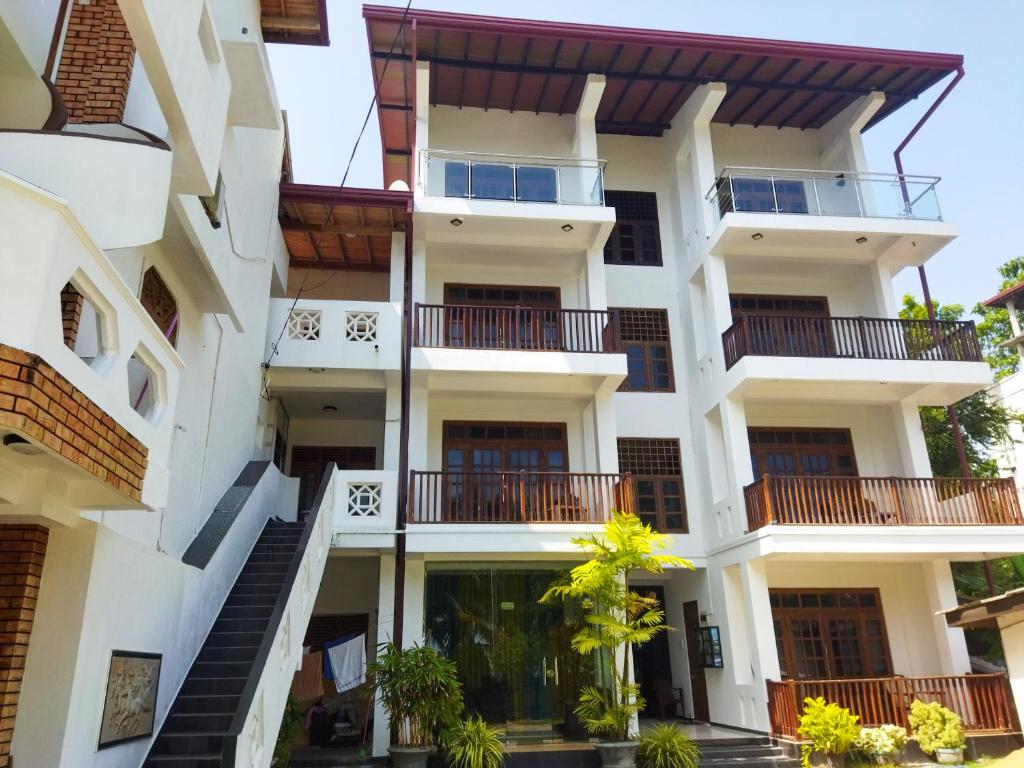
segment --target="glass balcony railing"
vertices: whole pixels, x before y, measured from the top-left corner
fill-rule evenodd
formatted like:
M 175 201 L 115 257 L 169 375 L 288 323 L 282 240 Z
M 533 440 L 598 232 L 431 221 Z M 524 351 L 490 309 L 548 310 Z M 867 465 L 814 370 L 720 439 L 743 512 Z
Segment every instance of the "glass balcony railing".
M 726 167 L 706 196 L 719 219 L 729 212 L 738 212 L 926 220 L 937 221 L 943 219 L 935 189 L 939 177 L 852 172 Z
M 528 203 L 549 203 L 571 205 L 604 206 L 603 174 L 605 162 L 595 159 L 558 158 L 460 152 L 444 150 L 427 150 L 422 153 L 422 176 L 426 181 L 426 195 L 435 196 Z

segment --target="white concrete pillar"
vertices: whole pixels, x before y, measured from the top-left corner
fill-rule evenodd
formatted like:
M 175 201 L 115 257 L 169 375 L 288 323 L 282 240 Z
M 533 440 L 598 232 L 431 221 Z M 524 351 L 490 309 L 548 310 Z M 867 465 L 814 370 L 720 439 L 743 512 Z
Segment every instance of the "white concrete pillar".
M 746 531 L 747 521 L 743 488 L 754 481 L 744 403 L 736 398 L 724 398 L 720 403 L 720 410 L 723 446 L 727 465 L 727 481 L 729 490 L 730 508 L 727 534 L 738 534 Z
M 381 469 L 398 471 L 400 449 L 401 387 L 400 382 L 389 383 L 386 389 L 383 455 Z
M 863 128 L 885 103 L 885 93 L 876 91 L 859 98 L 830 120 L 818 131 L 820 162 L 816 167 L 841 171 L 868 171 L 861 135 Z
M 421 238 L 414 238 L 412 254 L 412 271 L 411 278 L 412 282 L 411 291 L 413 304 L 426 302 L 426 248 L 425 241 Z
M 593 310 L 604 310 L 608 309 L 605 275 L 604 253 L 602 249 L 589 249 L 586 253 L 586 259 L 584 268 L 585 278 L 585 295 L 581 297 L 581 306 Z
M 424 617 L 425 561 L 422 555 L 411 554 L 406 556 L 404 598 L 404 610 L 402 647 L 407 648 L 417 644 L 422 644 L 424 640 Z
M 586 80 L 578 109 L 575 116 L 573 144 L 573 152 L 575 157 L 582 159 L 594 159 L 598 158 L 597 151 L 596 125 L 595 121 L 596 113 L 605 89 L 606 79 L 604 75 L 596 74 L 589 74 Z
M 755 668 L 760 673 L 754 675 L 754 679 L 781 680 L 781 675 L 774 630 L 774 625 L 769 598 L 769 588 L 765 559 L 746 561 L 739 566 L 744 590 L 747 598 L 747 623 L 751 637 L 752 660 Z
M 406 233 L 397 232 L 392 234 L 389 279 L 389 298 L 391 302 L 401 304 L 404 300 L 404 291 L 405 247 Z
M 871 282 L 871 286 L 875 304 L 873 308 L 879 318 L 896 318 L 899 314 L 899 309 L 892 283 L 892 273 L 890 265 L 880 260 L 868 265 Z
M 1000 617 L 998 620 L 1010 684 L 1015 706 L 1018 713 L 1024 713 L 1024 622 L 1019 613 L 1013 613 Z
M 949 562 L 941 558 L 921 563 L 925 594 L 935 633 L 935 639 L 943 675 L 959 675 L 971 673 L 971 667 L 964 634 L 962 629 L 948 627 L 945 616 L 940 612 L 958 606 L 958 601 Z
M 692 199 L 698 202 L 699 214 L 697 218 L 699 239 L 703 240 L 714 229 L 715 221 L 710 207 L 704 197 L 714 184 L 716 173 L 714 157 L 710 133 L 710 123 L 726 94 L 726 85 L 722 83 L 709 83 L 697 87 L 671 120 L 672 128 L 667 138 L 674 143 L 673 153 L 677 162 L 677 169 L 689 168 L 690 178 L 679 177 L 676 182 L 681 186 L 691 185 Z M 679 162 L 688 156 L 690 160 L 689 164 Z M 687 195 L 680 194 L 680 200 L 687 199 Z M 684 215 L 682 220 L 688 220 L 688 216 Z
M 614 390 L 610 391 L 601 390 L 595 394 L 593 402 L 594 430 L 596 438 L 597 466 L 594 470 L 603 473 L 617 473 L 619 469 L 617 455 L 617 437 L 616 414 L 613 400 Z
M 377 640 L 379 645 L 393 640 L 394 618 L 394 594 L 395 556 L 391 553 L 382 553 L 380 558 L 379 573 L 379 586 L 377 612 Z M 374 726 L 372 740 L 372 756 L 377 757 L 386 756 L 390 740 L 390 726 L 383 706 L 379 698 L 375 701 L 374 712 Z
M 428 453 L 428 395 L 426 387 L 413 387 L 410 393 L 408 465 L 411 470 L 424 471 L 433 468 L 440 469 L 441 456 L 437 456 L 436 467 L 432 466 L 431 458 Z
M 913 402 L 901 401 L 892 405 L 893 421 L 904 474 L 908 477 L 932 477 L 932 471 L 922 428 L 918 406 Z
M 416 71 L 415 128 L 415 133 L 414 137 L 416 152 L 429 149 L 430 81 L 429 61 L 417 61 Z M 420 196 L 424 194 L 427 175 L 425 165 L 421 164 L 420 158 L 416 158 L 417 164 L 415 195 Z

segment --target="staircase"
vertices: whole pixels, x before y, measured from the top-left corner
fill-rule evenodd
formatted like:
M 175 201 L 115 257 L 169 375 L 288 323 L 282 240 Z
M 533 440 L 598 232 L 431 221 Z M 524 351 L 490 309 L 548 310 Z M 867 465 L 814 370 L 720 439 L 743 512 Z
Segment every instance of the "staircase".
M 303 522 L 291 523 L 269 520 L 264 528 L 226 599 L 224 605 L 179 692 L 144 764 L 144 768 L 217 768 L 221 767 L 223 743 L 241 704 L 242 694 L 282 592 L 291 563 L 298 550 L 305 526 Z
M 700 768 L 799 768 L 799 760 L 789 756 L 779 747 L 773 745 L 768 737 L 752 736 L 722 739 L 695 739 L 701 750 Z

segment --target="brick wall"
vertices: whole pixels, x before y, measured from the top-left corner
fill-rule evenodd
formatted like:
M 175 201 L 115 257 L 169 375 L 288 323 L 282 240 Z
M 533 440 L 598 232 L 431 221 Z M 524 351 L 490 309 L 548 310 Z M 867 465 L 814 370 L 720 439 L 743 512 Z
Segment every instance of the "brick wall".
M 39 357 L 0 343 L 0 428 L 14 429 L 42 444 L 53 453 L 78 466 L 136 501 L 140 501 L 148 449 L 110 416 Z
M 56 85 L 65 103 L 70 123 L 114 123 L 122 121 L 134 60 L 135 49 L 130 34 L 115 0 L 90 0 L 86 5 L 79 0 L 72 0 L 68 27 L 57 72 Z
M 5 768 L 11 764 L 10 749 L 29 639 L 31 632 L 48 537 L 47 528 L 33 525 L 0 525 L 0 768 Z
M 69 281 L 61 292 L 60 301 L 65 345 L 74 350 L 84 302 L 84 298 Z

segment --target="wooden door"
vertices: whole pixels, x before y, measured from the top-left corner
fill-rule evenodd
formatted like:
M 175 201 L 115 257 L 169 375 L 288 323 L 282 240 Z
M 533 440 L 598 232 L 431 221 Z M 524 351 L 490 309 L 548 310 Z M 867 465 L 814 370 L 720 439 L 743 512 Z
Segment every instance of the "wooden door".
M 700 615 L 697 601 L 690 601 L 683 604 L 683 613 L 691 688 L 691 696 L 693 704 L 693 719 L 702 722 L 708 722 L 710 718 L 705 672 L 704 667 L 700 665 L 700 657 L 698 653 L 698 631 L 700 627 Z
M 365 469 L 372 470 L 376 468 L 376 452 L 374 447 L 314 446 L 295 446 L 292 451 L 291 468 L 290 476 L 300 478 L 299 511 L 307 510 L 313 502 L 326 469 L 332 462 L 340 469 L 349 469 L 356 470 Z

